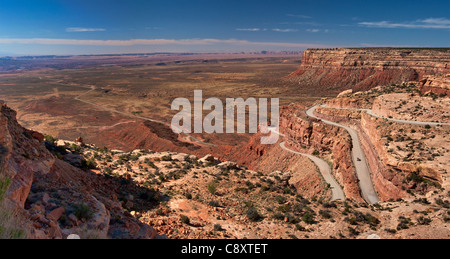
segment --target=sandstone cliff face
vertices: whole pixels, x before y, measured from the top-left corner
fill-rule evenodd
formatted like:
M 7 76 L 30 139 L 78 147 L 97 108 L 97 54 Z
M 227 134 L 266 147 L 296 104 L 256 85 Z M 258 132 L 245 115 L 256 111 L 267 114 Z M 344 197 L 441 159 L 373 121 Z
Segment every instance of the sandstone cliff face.
M 386 147 L 386 142 L 383 138 L 380 128 L 380 120 L 371 116 L 366 113 L 362 113 L 360 130 L 361 140 L 364 150 L 368 154 L 369 162 L 373 176 L 374 184 L 380 196 L 380 199 L 384 200 L 408 197 L 409 196 L 405 190 L 404 180 L 412 174 L 417 174 L 420 176 L 442 185 L 444 181 L 442 175 L 439 171 L 439 166 L 429 164 L 425 162 L 400 160 L 392 156 Z M 405 187 L 412 188 L 410 185 Z
M 361 200 L 360 191 L 358 184 L 358 180 L 355 173 L 351 156 L 351 140 L 349 135 L 342 129 L 321 123 L 311 121 L 306 118 L 304 113 L 305 107 L 297 105 L 292 105 L 282 109 L 280 117 L 280 131 L 284 133 L 292 146 L 296 146 L 300 149 L 308 149 L 311 153 L 315 150 L 321 153 L 331 152 L 333 160 L 333 174 L 342 187 L 347 198 L 355 200 Z
M 360 138 L 360 142 L 365 153 L 372 175 L 374 186 L 379 196 L 382 201 L 408 197 L 407 189 L 421 189 L 424 187 L 411 185 L 406 179 L 414 174 L 437 183 L 443 184 L 443 179 L 439 170 L 440 166 L 419 162 L 403 160 L 391 154 L 392 150 L 388 146 L 385 137 L 389 130 L 396 132 L 394 126 L 388 127 L 389 123 L 370 115 L 365 112 L 325 108 L 317 108 L 317 111 L 321 117 L 328 120 L 341 122 L 344 124 L 349 124 L 357 130 Z M 414 154 L 406 152 L 409 156 Z
M 55 162 L 55 158 L 47 151 L 43 145 L 38 145 L 39 141 L 33 138 L 30 132 L 18 125 L 15 120 L 16 112 L 2 104 L 0 112 L 0 146 L 2 146 L 4 151 L 3 160 L 1 166 L 4 169 L 2 177 L 7 177 L 11 179 L 11 183 L 7 191 L 6 196 L 10 202 L 15 203 L 16 206 L 23 207 L 29 193 L 33 179 L 33 175 L 37 173 L 45 175 L 49 173 Z
M 359 91 L 363 90 L 367 90 L 380 85 L 398 84 L 404 82 L 423 80 L 426 75 L 440 75 L 450 73 L 450 50 L 414 49 L 367 48 L 365 49 L 314 49 L 306 50 L 303 55 L 303 59 L 300 68 L 288 77 L 293 81 L 298 82 L 300 86 L 317 87 L 323 89 L 335 91 L 337 93 L 342 90 L 351 89 Z
M 442 95 L 450 96 L 450 74 L 445 74 L 447 75 L 437 76 L 428 76 L 424 79 L 421 82 L 421 86 L 420 88 L 422 93 L 426 92 L 431 91 L 437 94 Z
M 155 237 L 157 233 L 149 227 L 140 223 L 132 217 L 125 215 L 121 203 L 116 200 L 119 190 L 118 184 L 109 179 L 96 175 L 91 172 L 81 170 L 55 157 L 46 147 L 42 141 L 42 135 L 26 129 L 19 125 L 16 119 L 16 112 L 0 103 L 0 180 L 8 179 L 10 183 L 6 191 L 4 202 L 0 200 L 1 208 L 23 216 L 24 224 L 29 238 L 64 238 L 71 234 L 78 234 L 85 238 L 99 238 L 114 237 L 114 233 L 128 233 L 120 237 L 127 238 L 139 237 L 144 238 Z M 84 218 L 79 218 L 77 210 L 81 205 L 85 207 L 85 211 L 91 212 Z M 110 220 L 114 218 L 121 218 L 121 224 L 116 224 Z
M 408 195 L 402 188 L 402 181 L 405 179 L 401 175 L 392 170 L 391 166 L 398 166 L 397 162 L 391 159 L 383 147 L 384 143 L 381 136 L 377 130 L 377 119 L 365 113 L 361 113 L 361 125 L 359 129 L 361 144 L 366 155 L 372 174 L 372 179 L 376 190 L 381 200 L 386 201 L 390 199 L 395 199 L 407 197 Z

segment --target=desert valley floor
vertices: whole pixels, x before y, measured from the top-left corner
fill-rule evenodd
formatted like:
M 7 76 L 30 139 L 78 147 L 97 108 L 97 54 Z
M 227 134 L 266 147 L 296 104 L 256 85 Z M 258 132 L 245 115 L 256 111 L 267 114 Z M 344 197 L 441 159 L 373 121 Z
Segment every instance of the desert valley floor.
M 0 217 L 0 237 L 63 238 L 75 233 L 83 238 L 241 238 L 449 238 L 450 201 L 450 80 L 449 75 L 450 49 L 394 49 L 309 49 L 301 56 L 296 53 L 270 54 L 178 54 L 66 57 L 49 57 L 41 59 L 1 60 L 3 69 L 0 73 L 0 200 L 5 199 Z M 263 134 L 174 134 L 169 125 L 176 111 L 171 110 L 171 102 L 178 97 L 193 99 L 194 90 L 203 90 L 203 98 L 279 98 L 281 107 L 277 144 L 264 146 L 259 142 Z

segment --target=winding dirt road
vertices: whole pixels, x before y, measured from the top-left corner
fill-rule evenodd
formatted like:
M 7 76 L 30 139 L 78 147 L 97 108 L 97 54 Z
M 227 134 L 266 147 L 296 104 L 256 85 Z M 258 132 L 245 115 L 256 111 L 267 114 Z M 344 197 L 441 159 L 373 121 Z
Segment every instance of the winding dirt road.
M 328 107 L 327 108 L 325 104 L 322 104 L 321 107 L 330 109 L 343 110 L 363 111 L 372 116 L 380 119 L 384 119 L 390 121 L 398 123 L 414 125 L 421 126 L 427 126 L 425 125 L 434 126 L 441 126 L 445 125 L 446 126 L 450 126 L 450 123 L 435 122 L 417 121 L 407 120 L 403 120 L 391 118 L 387 118 L 379 115 L 373 112 L 373 110 L 369 109 L 348 108 L 340 108 Z
M 369 168 L 366 157 L 362 149 L 359 139 L 358 133 L 353 129 L 347 126 L 336 123 L 331 121 L 324 120 L 314 115 L 317 107 L 317 105 L 306 111 L 306 113 L 308 116 L 322 121 L 327 124 L 345 129 L 350 135 L 352 139 L 353 148 L 352 149 L 352 157 L 356 172 L 358 178 L 362 196 L 364 200 L 370 204 L 375 204 L 380 201 L 374 187 L 371 177 L 370 169 Z
M 373 204 L 378 202 L 379 199 L 374 189 L 372 181 L 370 172 L 365 155 L 361 147 L 358 134 L 355 130 L 349 127 L 330 121 L 315 116 L 315 112 L 318 105 L 317 105 L 306 111 L 308 116 L 322 121 L 324 123 L 342 128 L 349 132 L 352 139 L 353 144 L 353 148 L 352 153 L 353 162 L 355 166 L 363 198 L 369 203 Z M 406 120 L 402 120 L 391 118 L 386 118 L 376 114 L 370 109 L 344 108 L 331 108 L 331 109 L 360 111 L 365 112 L 370 115 L 374 117 L 398 123 L 422 126 L 433 126 L 450 125 L 450 123 L 430 122 L 418 121 Z M 320 104 L 321 107 L 327 108 L 325 104 Z
M 325 181 L 329 184 L 332 191 L 332 196 L 331 200 L 333 201 L 338 200 L 345 200 L 345 195 L 341 187 L 337 182 L 332 175 L 332 172 L 329 164 L 325 161 L 315 156 L 298 152 L 291 150 L 286 147 L 285 142 L 283 142 L 279 144 L 281 148 L 291 153 L 299 155 L 306 157 L 316 164 L 323 177 Z
M 306 157 L 316 164 L 325 181 L 329 184 L 332 191 L 332 196 L 331 201 L 340 200 L 346 200 L 345 195 L 342 188 L 332 175 L 332 172 L 330 166 L 326 161 L 321 159 L 318 157 L 309 154 L 297 152 L 290 149 L 286 147 L 286 143 L 281 141 L 280 147 L 284 150 L 294 154 L 299 155 Z M 282 137 L 286 137 L 285 135 L 276 130 L 276 128 L 269 127 L 269 130 L 278 135 Z

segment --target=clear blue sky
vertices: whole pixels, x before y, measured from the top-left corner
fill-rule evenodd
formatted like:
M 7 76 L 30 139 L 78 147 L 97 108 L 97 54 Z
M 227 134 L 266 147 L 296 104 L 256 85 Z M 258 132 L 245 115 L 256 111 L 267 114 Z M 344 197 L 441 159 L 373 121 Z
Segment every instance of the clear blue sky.
M 275 50 L 302 50 L 309 47 L 353 47 L 376 46 L 448 47 L 450 42 L 450 0 L 379 0 L 375 1 L 299 0 L 294 1 L 276 0 L 239 0 L 81 0 L 0 0 L 0 55 L 79 54 L 152 52 L 168 51 L 173 52 L 221 52 Z

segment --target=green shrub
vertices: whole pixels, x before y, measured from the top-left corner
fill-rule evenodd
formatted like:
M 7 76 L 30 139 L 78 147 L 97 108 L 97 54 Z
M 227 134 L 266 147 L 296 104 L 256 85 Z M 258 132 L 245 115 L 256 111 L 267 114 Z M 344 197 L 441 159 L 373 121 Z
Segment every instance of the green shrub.
M 57 140 L 53 137 L 49 135 L 45 135 L 44 138 L 45 141 L 49 143 L 55 143 L 56 141 Z
M 275 200 L 280 204 L 285 204 L 287 201 L 288 200 L 284 197 L 280 195 L 279 195 L 275 197 Z
M 0 178 L 0 239 L 25 239 L 27 236 L 25 229 L 25 226 L 21 220 L 20 216 L 15 214 L 14 212 L 4 207 L 4 201 L 6 194 L 6 192 L 10 184 L 10 178 Z
M 214 231 L 223 231 L 223 230 L 220 224 L 215 224 L 214 227 Z
M 217 191 L 217 186 L 216 182 L 212 182 L 208 184 L 208 190 L 211 194 L 215 195 Z
M 302 226 L 300 224 L 296 224 L 296 226 L 295 224 L 296 230 L 304 232 L 305 231 L 307 230 Z
M 87 160 L 86 163 L 86 167 L 89 169 L 95 169 L 97 168 L 97 164 L 94 158 L 91 158 Z
M 245 213 L 248 219 L 254 222 L 259 221 L 263 218 L 259 213 L 256 208 L 252 207 L 253 208 L 249 208 L 246 212 L 247 213 Z
M 185 224 L 189 225 L 190 224 L 190 220 L 189 217 L 182 215 L 181 217 L 181 221 L 184 225 Z
M 165 156 L 164 156 L 160 159 L 163 161 L 172 161 L 172 157 L 169 155 Z
M 94 214 L 90 206 L 86 204 L 79 204 L 74 206 L 74 215 L 80 220 L 84 220 L 86 221 L 91 220 Z
M 215 207 L 220 207 L 220 206 L 219 202 L 213 200 L 208 203 L 210 205 L 208 206 Z
M 284 204 L 286 205 L 282 205 L 277 208 L 278 211 L 285 213 L 289 212 L 291 210 L 291 206 L 288 204 Z
M 397 227 L 397 231 L 403 230 L 405 229 L 409 229 L 410 223 L 411 225 L 411 220 L 408 218 L 406 218 L 402 216 L 399 217 L 399 222 Z
M 312 213 L 308 211 L 307 212 L 306 211 L 302 217 L 302 219 L 305 223 L 309 224 L 313 224 L 314 222 L 314 217 Z
M 0 178 L 0 204 L 2 203 L 5 197 L 6 193 L 7 190 L 10 184 L 10 179 L 8 178 Z
M 284 214 L 277 212 L 279 213 L 274 214 L 273 217 L 274 219 L 279 220 L 281 221 L 285 219 L 285 218 Z
M 324 219 L 328 219 L 332 218 L 332 216 L 330 212 L 331 211 L 325 210 L 320 210 L 319 213 Z

